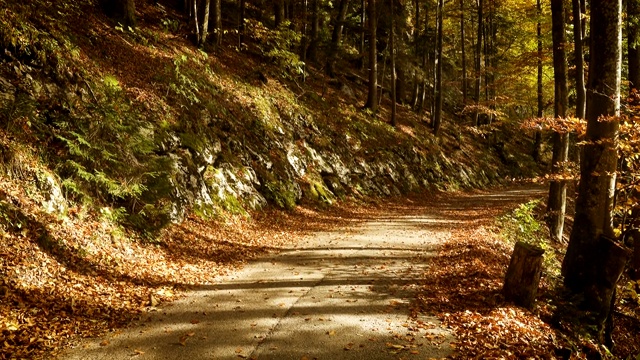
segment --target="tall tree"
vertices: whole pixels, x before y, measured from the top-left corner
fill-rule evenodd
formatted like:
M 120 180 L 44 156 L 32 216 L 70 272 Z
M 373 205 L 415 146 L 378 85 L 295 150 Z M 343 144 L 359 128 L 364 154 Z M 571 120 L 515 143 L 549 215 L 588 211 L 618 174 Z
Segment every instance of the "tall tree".
M 308 38 L 307 31 L 308 25 L 307 21 L 308 15 L 308 0 L 303 0 L 302 3 L 302 36 L 300 44 L 300 49 L 299 56 L 302 62 L 305 63 L 307 54 Z
M 484 16 L 483 15 L 483 0 L 477 0 L 477 35 L 476 39 L 475 60 L 475 89 L 474 98 L 476 105 L 479 105 L 480 100 L 481 82 L 481 69 L 482 53 L 483 31 Z M 479 120 L 478 111 L 476 111 L 476 125 L 479 125 Z
M 541 0 L 537 0 L 536 4 L 537 22 L 537 95 L 537 117 L 542 118 L 544 114 L 543 91 L 543 61 L 542 63 L 543 51 L 542 32 L 541 30 L 542 26 L 541 22 L 542 14 Z M 540 159 L 541 150 L 542 144 L 542 131 L 536 131 L 535 136 L 533 155 L 533 158 L 537 163 Z
M 464 4 L 464 0 L 460 0 L 460 28 L 461 48 L 462 86 L 461 84 L 463 96 L 463 104 L 466 104 L 467 100 L 467 81 L 466 58 L 465 35 L 465 19 Z
M 565 46 L 565 17 L 564 0 L 551 0 L 554 79 L 554 117 L 559 118 L 565 118 L 567 114 L 568 99 L 567 78 L 567 64 Z M 547 206 L 548 220 L 551 238 L 556 241 L 562 240 L 566 203 L 566 192 L 567 184 L 565 180 L 556 179 L 551 181 Z M 568 133 L 556 131 L 553 134 L 552 174 L 559 175 L 562 171 L 565 163 L 568 159 Z
M 576 96 L 576 118 L 584 119 L 586 107 L 586 92 L 584 78 L 584 61 L 583 38 L 583 28 L 582 19 L 583 15 L 581 7 L 580 0 L 572 0 L 573 24 L 574 40 L 575 48 L 574 52 L 576 69 L 575 72 Z M 635 1 L 639 1 L 637 0 L 628 0 L 628 2 Z
M 222 17 L 221 0 L 214 0 L 214 15 L 213 32 L 214 30 L 213 39 L 214 39 L 213 44 L 216 49 L 221 46 L 222 42 Z M 211 0 L 207 0 L 208 3 Z
M 349 0 L 340 0 L 338 7 L 338 12 L 334 22 L 334 27 L 332 32 L 332 36 L 330 48 L 330 52 L 328 57 L 327 66 L 327 72 L 330 76 L 334 77 L 334 66 L 337 54 L 341 44 L 343 30 L 347 12 L 349 7 Z
M 390 15 L 391 19 L 390 30 L 390 40 L 391 80 L 391 125 L 395 127 L 396 125 L 396 117 L 397 85 L 396 68 L 395 53 L 396 49 L 395 44 L 395 27 L 394 0 L 390 0 Z
M 587 129 L 581 155 L 580 172 L 580 179 L 574 224 L 562 268 L 565 286 L 573 293 L 581 295 L 584 307 L 595 312 L 597 316 L 597 325 L 602 342 L 604 323 L 609 315 L 617 280 L 624 267 L 624 263 L 620 248 L 611 239 L 615 238 L 612 221 L 613 202 L 615 189 L 617 161 L 616 141 L 619 126 L 620 96 L 622 43 L 621 38 L 621 0 L 591 0 L 590 32 L 590 59 L 587 89 L 587 106 L 586 111 Z
M 366 5 L 365 0 L 361 0 L 360 17 L 360 27 L 361 33 L 360 31 L 359 54 L 359 67 L 362 71 L 364 69 L 365 61 L 365 54 L 366 32 Z
M 285 4 L 284 0 L 273 0 L 274 16 L 274 22 L 275 28 L 278 28 L 282 23 L 285 19 Z
M 203 11 L 202 20 L 202 24 L 200 27 L 200 34 L 198 37 L 198 46 L 204 46 L 205 43 L 208 35 L 209 24 L 210 10 L 210 0 L 205 0 L 204 13 Z M 198 21 L 197 18 L 196 21 Z
M 368 0 L 369 36 L 369 75 L 368 98 L 365 107 L 370 109 L 376 113 L 378 104 L 377 97 L 377 57 L 376 34 L 377 30 L 376 9 L 376 0 Z
M 443 16 L 444 0 L 438 0 L 437 9 L 437 28 L 436 51 L 435 86 L 435 100 L 432 124 L 433 130 L 435 135 L 438 135 L 442 120 L 442 105 L 443 101 L 442 92 L 442 62 L 443 58 L 442 54 L 443 46 Z
M 319 43 L 320 21 L 320 0 L 312 0 L 311 25 L 311 31 L 307 53 L 307 58 L 312 61 L 317 61 L 317 51 Z
M 101 4 L 107 16 L 111 17 L 122 23 L 122 25 L 130 27 L 136 27 L 135 4 L 135 0 L 101 0 Z
M 630 91 L 639 90 L 640 88 L 640 0 L 626 0 L 627 4 L 627 28 L 628 64 L 628 79 L 630 83 Z
M 246 28 L 245 24 L 246 0 L 238 0 L 238 21 L 237 25 L 238 37 L 238 48 L 240 51 L 245 40 L 245 32 Z

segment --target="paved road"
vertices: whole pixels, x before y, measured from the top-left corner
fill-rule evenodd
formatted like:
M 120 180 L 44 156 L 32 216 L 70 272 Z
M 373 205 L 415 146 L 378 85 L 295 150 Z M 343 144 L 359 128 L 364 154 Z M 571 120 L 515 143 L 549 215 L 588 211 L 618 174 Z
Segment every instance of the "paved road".
M 437 319 L 429 317 L 409 319 L 409 303 L 421 273 L 425 271 L 437 245 L 448 235 L 447 227 L 456 225 L 450 220 L 439 218 L 403 216 L 365 222 L 353 227 L 309 236 L 295 248 L 254 261 L 241 270 L 221 279 L 217 284 L 199 288 L 183 299 L 149 313 L 137 324 L 99 339 L 91 339 L 65 352 L 61 359 L 216 359 L 387 359 L 414 358 L 418 359 L 441 358 L 450 354 L 451 335 L 439 326 Z

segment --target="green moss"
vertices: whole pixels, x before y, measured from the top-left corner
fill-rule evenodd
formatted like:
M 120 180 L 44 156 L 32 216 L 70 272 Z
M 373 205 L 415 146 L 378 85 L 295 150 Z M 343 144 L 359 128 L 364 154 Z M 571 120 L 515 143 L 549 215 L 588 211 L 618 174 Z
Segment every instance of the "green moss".
M 265 184 L 264 189 L 264 194 L 266 199 L 274 204 L 279 207 L 284 209 L 291 210 L 295 208 L 297 200 L 295 190 L 294 192 L 293 184 L 282 183 L 275 181 L 270 181 Z

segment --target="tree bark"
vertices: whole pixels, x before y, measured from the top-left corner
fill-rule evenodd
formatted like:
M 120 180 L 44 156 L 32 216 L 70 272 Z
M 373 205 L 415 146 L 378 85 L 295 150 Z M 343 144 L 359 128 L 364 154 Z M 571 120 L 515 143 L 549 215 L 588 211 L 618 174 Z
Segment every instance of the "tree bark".
M 633 229 L 628 232 L 626 236 L 625 243 L 630 244 L 633 248 L 633 253 L 632 260 L 630 265 L 631 275 L 632 280 L 640 280 L 640 229 Z
M 221 46 L 222 42 L 222 17 L 221 0 L 214 0 L 214 30 L 213 28 L 214 33 L 213 37 L 214 39 L 213 44 L 215 49 L 217 49 Z M 208 3 L 211 0 L 207 0 Z
M 311 26 L 311 32 L 309 41 L 309 45 L 307 51 L 307 58 L 311 61 L 317 61 L 317 51 L 319 39 L 320 16 L 319 15 L 320 0 L 312 0 Z
M 377 97 L 377 58 L 376 35 L 377 30 L 376 11 L 376 0 L 368 0 L 369 33 L 369 81 L 368 98 L 365 107 L 370 109 L 376 113 L 378 104 Z
M 361 23 L 361 29 L 359 47 L 360 60 L 359 67 L 362 70 L 364 70 L 365 64 L 365 57 L 366 23 L 366 7 L 365 0 L 361 0 L 361 7 L 360 11 Z
M 335 75 L 334 66 L 338 51 L 340 47 L 341 43 L 343 29 L 345 20 L 349 5 L 349 0 L 340 0 L 338 8 L 338 13 L 336 17 L 333 30 L 329 56 L 328 55 L 327 68 L 327 74 L 334 78 Z
M 395 127 L 396 125 L 396 116 L 397 84 L 395 56 L 395 30 L 394 7 L 394 0 L 390 0 L 391 19 L 390 40 L 391 79 L 391 125 Z
M 276 29 L 281 25 L 285 18 L 285 7 L 284 0 L 272 0 L 275 2 L 273 3 L 274 9 L 274 24 Z
M 607 298 L 606 285 L 599 283 L 600 276 L 611 271 L 603 261 L 601 237 L 614 238 L 612 216 L 616 177 L 617 155 L 615 142 L 618 134 L 619 121 L 615 116 L 619 115 L 620 107 L 621 61 L 621 0 L 591 0 L 591 30 L 589 75 L 587 86 L 587 106 L 586 110 L 587 130 L 581 156 L 580 182 L 573 228 L 562 268 L 565 286 L 573 293 L 583 295 L 584 299 L 595 299 L 584 302 L 587 308 L 596 312 L 600 315 L 607 315 L 611 298 Z
M 202 24 L 200 28 L 201 33 L 199 37 L 198 38 L 198 46 L 203 47 L 206 42 L 206 40 L 208 36 L 209 22 L 210 10 L 210 0 L 205 0 L 204 12 L 203 13 L 202 20 Z
M 196 43 L 199 45 L 201 42 L 201 36 L 199 20 L 198 15 L 198 10 L 197 6 L 198 0 L 192 0 L 193 2 L 193 18 L 195 27 L 196 39 Z
M 438 0 L 437 13 L 437 29 L 436 52 L 436 56 L 435 63 L 436 61 L 435 74 L 435 99 L 433 119 L 432 124 L 434 135 L 438 136 L 442 120 L 442 106 L 443 102 L 442 91 L 442 67 L 443 31 L 443 0 Z
M 466 58 L 465 35 L 465 28 L 464 5 L 464 0 L 460 0 L 460 27 L 461 47 L 462 83 L 461 88 L 462 86 L 463 100 L 463 104 L 466 104 L 467 100 L 467 81 Z
M 544 110 L 543 95 L 543 63 L 542 65 L 543 48 L 541 28 L 541 23 L 540 19 L 542 15 L 541 0 L 537 0 L 537 14 L 538 18 L 537 25 L 537 117 L 542 119 Z M 535 133 L 533 156 L 534 161 L 539 162 L 542 149 L 542 132 L 538 130 Z
M 303 0 L 302 9 L 302 36 L 300 46 L 299 56 L 302 62 L 306 64 L 306 59 L 308 42 L 307 29 L 308 25 L 307 21 L 308 15 L 308 0 Z
M 475 57 L 475 89 L 474 98 L 476 105 L 479 105 L 480 100 L 481 82 L 481 63 L 482 51 L 483 29 L 483 0 L 477 0 L 477 32 Z M 475 118 L 476 126 L 480 125 L 479 124 L 479 115 L 477 109 L 476 111 Z
M 572 0 L 573 21 L 575 50 L 574 52 L 576 69 L 575 72 L 576 94 L 576 117 L 582 119 L 585 117 L 586 103 L 586 92 L 584 78 L 584 60 L 582 18 L 582 13 L 580 0 Z M 627 0 L 630 1 L 639 1 L 637 0 Z
M 540 248 L 521 242 L 517 242 L 514 248 L 511 259 L 505 278 L 503 293 L 507 301 L 512 301 L 517 305 L 530 309 L 534 306 L 542 270 L 542 266 L 544 250 Z
M 124 20 L 124 25 L 132 27 L 132 28 L 136 26 L 135 5 L 135 1 L 133 0 L 121 0 L 123 1 L 124 11 L 123 22 Z
M 553 53 L 554 71 L 554 116 L 557 118 L 565 118 L 567 113 L 568 101 L 567 76 L 567 66 L 565 46 L 564 0 L 551 0 L 552 22 Z M 550 186 L 547 206 L 548 222 L 552 240 L 557 241 L 562 241 L 566 203 L 566 181 L 562 180 L 552 180 Z M 565 162 L 568 160 L 568 134 L 562 133 L 554 132 L 553 139 L 552 172 L 555 175 L 562 174 Z
M 630 83 L 629 92 L 637 91 L 640 87 L 640 0 L 627 0 L 627 11 L 628 61 L 628 79 Z
M 132 28 L 136 26 L 135 6 L 135 0 L 101 0 L 100 3 L 106 15 L 115 19 L 121 22 L 123 26 Z
M 238 31 L 238 49 L 242 51 L 242 45 L 245 41 L 245 30 L 246 32 L 245 19 L 246 4 L 245 0 L 238 0 L 238 25 L 237 23 Z

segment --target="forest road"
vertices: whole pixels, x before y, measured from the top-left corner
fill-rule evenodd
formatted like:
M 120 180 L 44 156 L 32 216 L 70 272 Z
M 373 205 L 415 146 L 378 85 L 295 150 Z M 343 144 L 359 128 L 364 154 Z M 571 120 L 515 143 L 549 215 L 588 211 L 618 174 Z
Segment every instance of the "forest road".
M 368 359 L 426 359 L 447 357 L 453 351 L 449 344 L 454 339 L 450 332 L 442 327 L 435 316 L 410 317 L 410 304 L 423 273 L 428 272 L 429 258 L 436 255 L 438 247 L 462 221 L 453 216 L 468 206 L 489 207 L 517 199 L 526 200 L 534 190 L 513 189 L 464 197 L 451 196 L 447 201 L 406 212 L 390 209 L 384 216 L 355 221 L 353 226 L 308 236 L 294 248 L 256 259 L 240 270 L 222 278 L 214 285 L 199 287 L 182 299 L 144 314 L 139 322 L 98 339 L 90 339 L 63 353 L 59 359 L 293 359 Z

